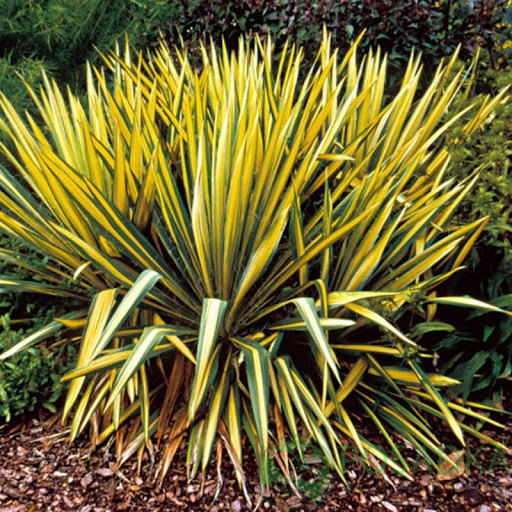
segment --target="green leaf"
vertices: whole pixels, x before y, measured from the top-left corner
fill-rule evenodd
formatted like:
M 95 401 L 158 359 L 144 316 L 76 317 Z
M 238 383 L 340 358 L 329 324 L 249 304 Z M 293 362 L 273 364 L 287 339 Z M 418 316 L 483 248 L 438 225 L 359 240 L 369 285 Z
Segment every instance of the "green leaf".
M 197 362 L 194 378 L 191 389 L 191 395 L 189 405 L 189 423 L 193 420 L 199 408 L 204 401 L 209 391 L 208 384 L 215 378 L 217 359 L 220 346 L 216 345 L 222 323 L 227 307 L 227 302 L 216 299 L 205 299 L 203 305 L 196 358 Z
M 297 308 L 318 351 L 322 354 L 334 375 L 339 382 L 341 381 L 338 369 L 339 364 L 335 355 L 328 343 L 323 332 L 320 320 L 316 312 L 314 301 L 310 298 L 300 298 L 291 300 Z

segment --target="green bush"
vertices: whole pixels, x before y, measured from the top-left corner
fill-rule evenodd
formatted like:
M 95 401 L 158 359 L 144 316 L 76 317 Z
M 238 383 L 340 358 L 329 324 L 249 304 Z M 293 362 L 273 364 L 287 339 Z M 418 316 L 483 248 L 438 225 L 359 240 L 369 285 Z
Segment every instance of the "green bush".
M 449 172 L 456 180 L 464 179 L 471 170 L 480 169 L 479 181 L 463 203 L 460 212 L 461 218 L 472 220 L 484 217 L 490 217 L 485 232 L 487 234 L 486 243 L 493 245 L 503 245 L 509 249 L 506 245 L 511 239 L 512 201 L 512 142 L 510 136 L 512 132 L 512 103 L 508 96 L 497 107 L 491 118 L 470 136 L 465 132 L 462 121 L 449 131 L 446 143 L 452 148 Z M 494 93 L 501 88 L 512 85 L 512 68 L 499 71 L 489 70 L 483 72 L 483 76 L 477 76 L 475 84 L 479 91 Z M 471 104 L 482 105 L 484 98 L 482 94 L 478 96 L 472 96 L 460 104 L 461 109 Z
M 62 345 L 55 347 L 42 345 L 37 348 L 32 347 L 22 353 L 16 355 L 8 361 L 0 365 L 0 421 L 8 422 L 27 413 L 32 412 L 37 408 L 43 407 L 55 413 L 59 401 L 67 389 L 66 385 L 61 382 L 62 376 L 73 367 L 76 352 L 72 345 Z M 3 330 L 0 334 L 0 351 L 6 351 L 48 322 L 54 315 L 56 309 L 47 307 L 40 311 L 33 311 L 36 319 L 29 328 L 16 328 L 12 323 L 8 313 L 1 317 Z
M 411 50 L 422 51 L 424 64 L 432 73 L 441 57 L 452 54 L 458 44 L 462 45 L 463 58 L 471 57 L 477 45 L 484 47 L 495 67 L 510 57 L 510 20 L 512 9 L 505 0 L 492 0 L 469 2 L 465 0 L 406 0 L 402 2 L 391 0 L 292 0 L 208 0 L 114 0 L 107 2 L 100 0 L 26 0 L 0 0 L 0 87 L 20 110 L 32 104 L 16 73 L 20 73 L 34 88 L 41 83 L 39 69 L 43 69 L 61 82 L 69 85 L 76 94 L 85 89 L 84 63 L 99 63 L 99 57 L 95 49 L 110 50 L 126 33 L 137 48 L 154 47 L 161 33 L 169 44 L 179 44 L 182 37 L 191 55 L 200 63 L 198 40 L 212 38 L 219 44 L 221 36 L 232 50 L 242 34 L 270 34 L 280 48 L 287 39 L 304 47 L 308 63 L 320 43 L 324 24 L 333 35 L 333 45 L 345 52 L 357 35 L 366 29 L 366 36 L 359 44 L 364 51 L 377 45 L 389 53 L 394 75 L 399 74 L 406 64 Z
M 117 39 L 121 39 L 129 27 L 131 14 L 126 2 L 122 0 L 113 0 L 109 2 L 98 0 L 34 0 L 21 1 L 15 0 L 0 0 L 0 57 L 22 72 L 27 60 L 37 63 L 30 66 L 41 65 L 58 79 L 70 85 L 75 89 L 84 83 L 83 65 L 89 60 L 97 63 L 98 57 L 95 47 L 104 50 L 111 48 Z
M 512 104 L 509 97 L 498 105 L 492 117 L 470 136 L 465 132 L 462 121 L 449 132 L 446 143 L 453 148 L 449 174 L 457 180 L 464 179 L 471 170 L 480 169 L 479 181 L 460 206 L 458 216 L 461 223 L 486 217 L 488 221 L 482 236 L 471 252 L 467 262 L 468 272 L 450 283 L 450 291 L 454 293 L 467 293 L 501 307 L 510 307 L 512 290 L 512 142 L 510 136 L 512 132 Z M 467 315 L 459 315 L 450 321 L 456 329 L 438 342 L 435 348 L 440 352 L 440 369 L 463 382 L 459 389 L 465 401 L 473 391 L 481 398 L 488 398 L 491 403 L 501 403 L 505 379 L 510 379 L 512 372 L 512 320 L 495 314 L 478 315 L 471 313 Z M 475 85 L 478 90 L 495 91 L 512 83 L 512 69 L 498 71 L 488 70 L 478 77 Z M 477 109 L 485 101 L 481 95 L 462 102 L 459 107 L 463 108 L 476 101 Z
M 133 33 L 139 36 L 138 43 L 146 45 L 156 41 L 160 30 L 169 43 L 176 44 L 183 38 L 188 49 L 197 48 L 197 40 L 213 38 L 219 44 L 221 36 L 232 50 L 236 48 L 238 37 L 243 34 L 270 34 L 279 47 L 288 39 L 305 48 L 308 59 L 315 55 L 315 49 L 321 40 L 323 25 L 333 34 L 333 45 L 345 52 L 356 37 L 365 29 L 366 35 L 360 44 L 364 51 L 378 45 L 390 55 L 391 66 L 398 72 L 404 67 L 412 50 L 422 51 L 424 64 L 432 71 L 442 57 L 452 54 L 457 46 L 462 45 L 462 58 L 471 59 L 477 46 L 481 46 L 488 52 L 495 68 L 507 55 L 506 43 L 510 29 L 510 7 L 505 0 L 485 0 L 470 2 L 463 0 L 407 0 L 399 2 L 392 0 L 340 0 L 277 0 L 263 1 L 241 0 L 184 1 L 138 0 L 138 9 L 134 11 Z
M 65 345 L 54 347 L 48 344 L 44 344 L 37 348 L 32 348 L 15 356 L 4 364 L 0 364 L 0 422 L 6 422 L 42 407 L 54 412 L 58 402 L 67 388 L 61 381 L 62 376 L 74 365 L 76 351 L 73 346 Z M 0 308 L 1 313 L 0 352 L 6 351 L 50 321 L 59 312 L 63 312 L 63 306 L 58 299 L 49 302 L 44 295 L 31 293 L 21 294 L 5 286 L 5 282 L 0 279 Z M 7 279 L 25 279 L 32 276 L 30 270 L 18 262 L 29 263 L 30 268 L 43 271 L 48 259 L 29 248 L 25 247 L 14 237 L 4 234 L 0 238 L 0 275 Z

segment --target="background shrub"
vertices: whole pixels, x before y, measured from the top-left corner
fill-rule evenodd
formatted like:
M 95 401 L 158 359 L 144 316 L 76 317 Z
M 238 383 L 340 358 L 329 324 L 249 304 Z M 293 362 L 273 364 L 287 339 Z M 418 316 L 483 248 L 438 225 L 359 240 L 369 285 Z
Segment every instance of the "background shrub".
M 33 347 L 17 355 L 0 365 L 0 421 L 8 422 L 27 413 L 33 412 L 36 408 L 43 407 L 55 413 L 59 400 L 67 389 L 67 385 L 61 381 L 62 376 L 72 368 L 76 353 L 73 345 L 62 345 L 55 347 L 42 343 L 38 348 Z M 39 306 L 39 310 L 34 310 L 32 305 L 27 305 L 28 312 L 35 319 L 31 322 L 27 321 L 23 322 L 11 321 L 10 315 L 6 313 L 1 317 L 0 352 L 7 350 L 51 320 L 56 314 L 55 306 L 47 307 Z
M 103 51 L 112 48 L 116 40 L 121 39 L 130 26 L 130 15 L 129 4 L 123 0 L 114 0 L 107 2 L 99 0 L 89 0 L 85 2 L 78 0 L 29 0 L 21 2 L 17 0 L 0 0 L 0 58 L 7 61 L 9 65 L 19 69 L 22 74 L 24 69 L 42 67 L 60 81 L 69 85 L 75 90 L 84 84 L 84 65 L 86 61 L 97 62 L 99 57 L 95 47 Z
M 76 357 L 75 347 L 68 345 L 53 346 L 49 341 L 37 347 L 33 347 L 26 351 L 16 355 L 8 361 L 0 364 L 0 422 L 8 422 L 42 407 L 54 412 L 60 399 L 67 388 L 66 384 L 61 382 L 62 376 L 72 367 Z M 50 301 L 43 295 L 36 293 L 18 293 L 6 284 L 5 279 L 26 279 L 32 276 L 30 271 L 18 262 L 27 262 L 32 269 L 43 270 L 49 260 L 29 247 L 25 247 L 14 237 L 2 233 L 0 237 L 0 299 L 0 352 L 6 351 L 65 311 L 69 304 L 61 302 L 57 297 Z
M 198 56 L 198 41 L 212 38 L 219 45 L 222 36 L 230 48 L 236 48 L 239 37 L 244 34 L 271 34 L 278 47 L 288 40 L 305 47 L 307 59 L 316 54 L 324 24 L 333 36 L 333 45 L 345 52 L 358 34 L 366 29 L 366 35 L 359 45 L 364 51 L 379 44 L 389 54 L 392 68 L 399 73 L 408 59 L 411 50 L 422 51 L 424 64 L 431 72 L 442 57 L 452 54 L 457 45 L 462 44 L 462 58 L 471 58 L 477 45 L 482 46 L 489 54 L 489 61 L 495 68 L 511 57 L 510 28 L 512 9 L 508 0 L 477 0 L 471 3 L 464 0 L 405 0 L 401 2 L 390 0 L 226 0 L 114 0 L 107 2 L 92 0 L 85 2 L 78 0 L 0 0 L 0 86 L 21 109 L 27 105 L 26 92 L 12 71 L 18 71 L 32 86 L 40 82 L 39 70 L 44 69 L 60 82 L 70 85 L 76 93 L 84 89 L 84 62 L 97 63 L 99 58 L 95 48 L 104 51 L 112 49 L 115 41 L 122 39 L 125 32 L 137 48 L 154 47 L 161 33 L 169 44 L 180 44 L 180 34 L 190 54 Z
M 457 180 L 463 179 L 474 169 L 480 169 L 480 177 L 476 185 L 460 206 L 458 216 L 461 223 L 485 217 L 489 220 L 479 240 L 472 250 L 466 264 L 469 271 L 450 282 L 450 293 L 467 293 L 501 307 L 509 308 L 511 304 L 512 282 L 512 142 L 510 136 L 512 132 L 512 104 L 509 96 L 498 106 L 492 117 L 469 137 L 463 130 L 464 119 L 449 132 L 446 142 L 452 149 L 452 158 L 448 173 Z M 472 391 L 493 404 L 501 403 L 503 387 L 512 374 L 512 319 L 490 313 L 484 315 L 472 313 L 464 314 L 460 311 L 449 319 L 456 329 L 437 343 L 436 348 L 440 354 L 440 368 L 464 383 L 458 388 L 465 400 Z M 510 68 L 497 71 L 483 68 L 475 82 L 475 90 L 489 92 L 512 83 L 512 72 Z M 483 101 L 482 95 L 474 95 L 461 103 L 462 108 L 474 102 L 479 107 Z
M 366 29 L 366 34 L 360 44 L 363 51 L 378 45 L 389 54 L 392 68 L 398 73 L 404 66 L 412 50 L 423 52 L 423 64 L 432 72 L 441 58 L 452 54 L 458 45 L 462 46 L 461 57 L 471 60 L 477 46 L 482 46 L 489 54 L 489 59 L 495 68 L 509 57 L 511 6 L 506 0 L 485 0 L 470 2 L 463 0 L 406 0 L 399 2 L 391 0 L 337 0 L 275 0 L 257 1 L 241 0 L 232 1 L 212 0 L 207 2 L 199 0 L 162 2 L 158 0 L 139 0 L 137 9 L 133 11 L 134 20 L 133 33 L 138 44 L 145 46 L 154 44 L 161 30 L 168 43 L 177 44 L 182 36 L 189 51 L 197 47 L 197 40 L 213 38 L 218 45 L 222 36 L 230 48 L 236 48 L 239 36 L 245 33 L 270 34 L 280 47 L 287 39 L 305 48 L 307 56 L 313 56 L 320 41 L 323 25 L 332 33 L 334 46 L 345 52 L 358 34 Z

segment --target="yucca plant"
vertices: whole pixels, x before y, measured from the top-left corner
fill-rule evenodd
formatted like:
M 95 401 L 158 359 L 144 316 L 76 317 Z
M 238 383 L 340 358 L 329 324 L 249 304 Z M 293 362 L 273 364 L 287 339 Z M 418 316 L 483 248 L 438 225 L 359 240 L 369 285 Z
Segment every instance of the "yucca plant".
M 285 48 L 275 68 L 271 41 L 240 45 L 237 54 L 204 48 L 202 70 L 192 69 L 184 52 L 172 52 L 164 46 L 149 56 L 115 53 L 105 58 L 106 70 L 88 69 L 88 104 L 85 108 L 69 91 L 66 98 L 50 80 L 40 92 L 31 91 L 44 125 L 14 111 L 6 97 L 1 97 L 5 130 L 17 150 L 5 152 L 15 170 L 2 169 L 0 227 L 49 259 L 43 271 L 34 268 L 31 282 L 3 276 L 2 288 L 68 297 L 81 305 L 2 355 L 1 359 L 51 336 L 79 346 L 78 366 L 64 378 L 71 382 L 62 418 L 70 418 L 72 440 L 89 427 L 93 445 L 115 436 L 120 464 L 136 452 L 160 446 L 159 478 L 163 479 L 180 445 L 188 443 L 189 476 L 205 469 L 212 457 L 227 453 L 243 486 L 242 446 L 252 444 L 263 484 L 268 486 L 269 444 L 288 435 L 301 451 L 304 438 L 319 445 L 330 465 L 343 477 L 342 449 L 348 438 L 372 467 L 387 465 L 405 476 L 411 470 L 395 443 L 397 434 L 432 463 L 449 459 L 431 427 L 432 418 L 444 418 L 461 444 L 464 430 L 493 442 L 455 417 L 456 413 L 497 424 L 471 408 L 445 400 L 439 388 L 455 381 L 424 369 L 431 355 L 420 343 L 422 333 L 431 328 L 437 302 L 484 306 L 471 298 L 437 298 L 433 289 L 457 270 L 485 223 L 484 219 L 464 226 L 449 224 L 452 214 L 477 177 L 472 175 L 462 182 L 445 179 L 449 153 L 437 144 L 445 129 L 461 115 L 455 111 L 443 122 L 466 77 L 462 71 L 447 81 L 454 60 L 439 68 L 429 88 L 419 96 L 420 60 L 412 56 L 397 95 L 386 98 L 386 56 L 369 53 L 359 64 L 355 46 L 341 59 L 325 37 L 314 67 L 300 79 L 301 49 Z M 389 445 L 389 454 L 357 432 L 362 417 L 373 422 Z M 474 131 L 504 96 L 504 91 L 476 112 L 465 130 Z M 286 453 L 275 453 L 282 471 L 293 486 L 291 462 Z

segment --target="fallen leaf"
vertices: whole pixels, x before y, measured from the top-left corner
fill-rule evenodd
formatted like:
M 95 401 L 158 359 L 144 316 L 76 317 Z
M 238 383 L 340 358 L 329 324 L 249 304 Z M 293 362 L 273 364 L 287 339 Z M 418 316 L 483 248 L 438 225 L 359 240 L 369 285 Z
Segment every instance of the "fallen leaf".
M 444 481 L 451 480 L 457 478 L 461 476 L 465 473 L 466 468 L 464 454 L 465 456 L 465 450 L 460 450 L 451 453 L 448 455 L 449 459 L 455 463 L 455 467 L 447 462 L 448 461 L 443 461 L 440 467 L 440 471 L 437 475 L 437 479 L 440 481 Z

